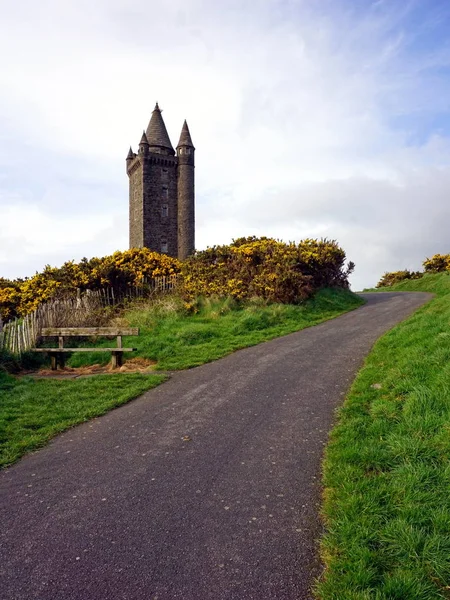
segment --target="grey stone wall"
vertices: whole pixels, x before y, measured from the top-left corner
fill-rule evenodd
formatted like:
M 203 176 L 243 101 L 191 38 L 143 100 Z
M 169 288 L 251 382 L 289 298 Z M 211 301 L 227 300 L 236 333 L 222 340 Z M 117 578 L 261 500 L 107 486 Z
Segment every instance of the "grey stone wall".
M 182 261 L 195 251 L 195 201 L 194 162 L 194 148 L 180 147 L 178 150 L 178 249 L 178 258 Z
M 141 247 L 144 245 L 143 196 L 143 169 L 140 160 L 136 157 L 129 167 L 128 173 L 130 178 L 129 187 L 129 238 L 130 248 Z
M 178 248 L 177 231 L 178 227 L 177 216 L 177 161 L 175 157 L 163 157 L 157 154 L 150 153 L 145 159 L 143 174 L 143 245 L 155 251 L 164 253 L 176 258 L 178 254 Z

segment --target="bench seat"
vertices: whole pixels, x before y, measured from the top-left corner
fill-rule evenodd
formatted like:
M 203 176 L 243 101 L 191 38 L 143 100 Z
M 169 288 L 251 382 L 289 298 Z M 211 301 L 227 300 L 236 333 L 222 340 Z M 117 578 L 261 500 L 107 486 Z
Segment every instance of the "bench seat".
M 138 348 L 120 348 L 114 347 L 110 348 L 102 347 L 97 348 L 87 347 L 81 348 L 33 348 L 32 351 L 37 352 L 57 353 L 64 352 L 80 352 L 87 351 L 91 352 L 100 351 L 123 352 L 129 352 L 136 351 Z
M 70 327 L 49 327 L 42 329 L 40 337 L 58 337 L 58 347 L 42 348 L 33 348 L 32 351 L 37 352 L 43 352 L 49 354 L 51 359 L 51 366 L 52 370 L 56 370 L 59 366 L 63 369 L 65 361 L 64 353 L 77 352 L 92 352 L 107 351 L 112 353 L 112 367 L 116 368 L 122 365 L 123 352 L 133 352 L 137 348 L 122 348 L 122 336 L 135 336 L 139 335 L 139 328 L 87 327 L 82 328 Z M 117 347 L 93 347 L 71 348 L 64 347 L 64 338 L 71 337 L 117 337 Z

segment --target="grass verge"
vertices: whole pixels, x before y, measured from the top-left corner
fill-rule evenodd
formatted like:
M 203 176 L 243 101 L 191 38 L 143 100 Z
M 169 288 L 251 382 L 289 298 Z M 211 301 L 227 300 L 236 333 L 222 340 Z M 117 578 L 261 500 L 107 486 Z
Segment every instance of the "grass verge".
M 27 452 L 41 447 L 57 434 L 73 426 L 103 414 L 113 408 L 125 403 L 165 380 L 164 375 L 120 374 L 95 376 L 72 380 L 60 380 L 34 379 L 30 377 L 23 377 L 19 379 L 0 371 L 0 468 L 12 464 Z
M 125 339 L 124 344 L 137 347 L 137 356 L 155 361 L 157 370 L 174 370 L 194 367 L 215 360 L 242 348 L 247 347 L 317 324 L 360 306 L 364 302 L 350 291 L 339 289 L 325 289 L 318 292 L 314 298 L 301 305 L 289 305 L 277 304 L 265 305 L 258 302 L 242 305 L 237 304 L 230 299 L 205 299 L 198 304 L 196 314 L 188 314 L 184 304 L 175 297 L 165 299 L 159 304 L 127 311 L 125 317 L 129 324 L 141 328 L 139 337 Z M 73 367 L 82 366 L 95 363 L 106 364 L 110 358 L 107 353 L 86 353 L 73 354 L 67 363 Z
M 326 570 L 316 589 L 316 596 L 322 600 L 425 600 L 450 598 L 450 280 L 449 274 L 438 274 L 404 282 L 383 291 L 431 291 L 437 297 L 416 312 L 413 316 L 390 331 L 377 342 L 354 383 L 339 414 L 338 424 L 332 432 L 324 463 L 324 514 L 327 531 L 321 545 Z

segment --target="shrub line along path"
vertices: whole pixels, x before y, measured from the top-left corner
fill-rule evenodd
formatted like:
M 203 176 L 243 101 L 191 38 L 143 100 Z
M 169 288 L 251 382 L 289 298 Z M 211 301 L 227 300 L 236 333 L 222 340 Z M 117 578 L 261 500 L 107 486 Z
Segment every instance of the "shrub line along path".
M 310 599 L 313 580 L 322 571 L 316 545 L 322 529 L 318 513 L 321 499 L 320 464 L 334 412 L 375 340 L 432 296 L 424 293 L 363 294 L 368 304 L 329 322 L 234 353 L 213 363 L 175 374 L 168 382 L 104 416 L 62 434 L 49 445 L 0 474 L 0 587 L 3 597 L 16 600 L 154 600 Z

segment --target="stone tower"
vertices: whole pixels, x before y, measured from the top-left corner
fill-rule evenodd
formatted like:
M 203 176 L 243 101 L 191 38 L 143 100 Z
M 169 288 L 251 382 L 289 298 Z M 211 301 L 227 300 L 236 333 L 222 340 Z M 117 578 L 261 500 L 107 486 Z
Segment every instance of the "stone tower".
M 130 247 L 145 247 L 183 260 L 195 250 L 195 221 L 194 154 L 195 150 L 186 121 L 183 125 L 176 155 L 169 138 L 158 104 L 156 104 L 146 131 L 142 134 L 137 155 L 130 148 L 126 161 L 129 180 L 129 211 Z

